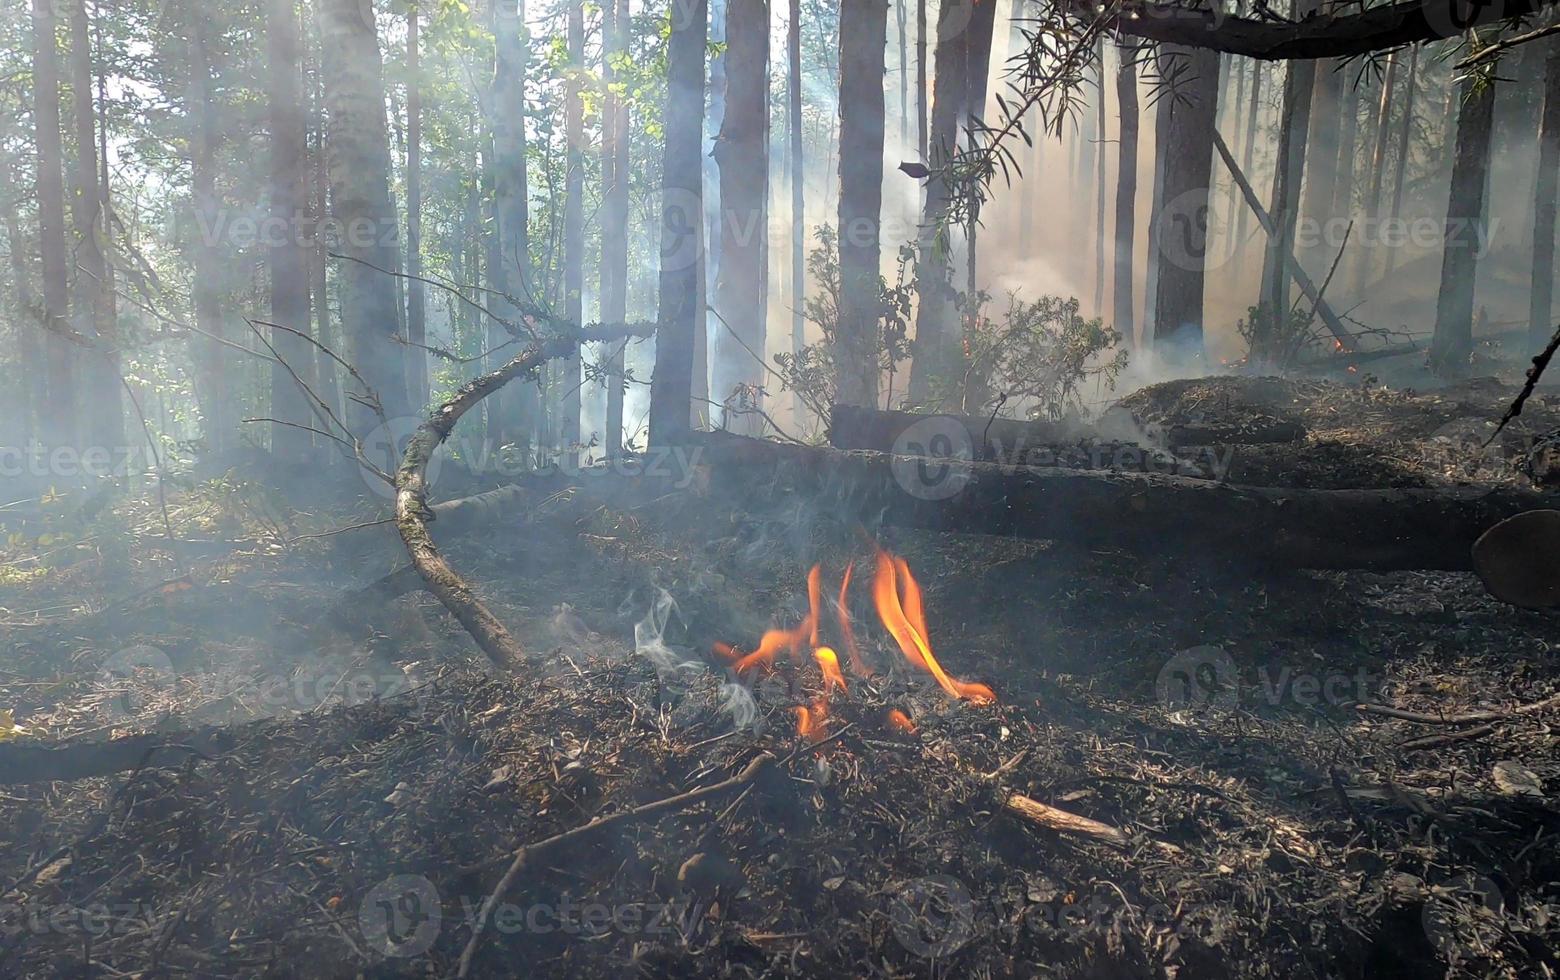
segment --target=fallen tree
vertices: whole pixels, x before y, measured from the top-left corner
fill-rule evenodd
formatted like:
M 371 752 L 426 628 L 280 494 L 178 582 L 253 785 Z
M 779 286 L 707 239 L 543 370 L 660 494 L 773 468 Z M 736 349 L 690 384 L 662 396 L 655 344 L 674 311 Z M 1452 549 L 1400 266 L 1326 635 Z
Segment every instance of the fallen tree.
M 1382 570 L 1471 568 L 1470 546 L 1492 525 L 1521 512 L 1560 505 L 1557 495 L 1507 488 L 1485 490 L 1457 489 L 1315 490 L 1240 486 L 1170 475 L 1035 468 L 943 458 L 898 456 L 767 442 L 714 432 L 702 439 L 710 489 L 744 507 L 764 498 L 799 496 L 846 519 L 947 531 L 1045 539 L 1077 547 L 1222 558 L 1238 556 L 1283 567 Z

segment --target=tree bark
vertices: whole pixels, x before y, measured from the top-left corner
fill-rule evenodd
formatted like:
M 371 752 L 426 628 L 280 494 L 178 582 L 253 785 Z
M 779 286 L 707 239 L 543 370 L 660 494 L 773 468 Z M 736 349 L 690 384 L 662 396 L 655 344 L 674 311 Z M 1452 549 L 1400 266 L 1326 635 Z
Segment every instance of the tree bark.
M 389 184 L 390 158 L 381 57 L 371 5 L 357 0 L 322 0 L 319 10 L 321 33 L 327 56 L 322 59 L 329 122 L 327 139 L 333 215 L 342 227 L 341 252 L 352 259 L 340 267 L 343 331 L 349 358 L 377 397 L 387 419 L 407 418 L 409 412 L 406 361 L 396 335 L 400 316 L 394 287 L 383 271 L 396 268 L 398 225 L 391 203 Z M 376 412 L 352 401 L 348 424 L 359 438 L 367 437 L 379 424 Z
M 693 399 L 697 312 L 704 307 L 701 268 L 705 261 L 702 230 L 704 221 L 702 155 L 707 9 L 705 0 L 674 5 L 667 53 L 668 73 L 664 139 L 660 253 L 658 330 L 649 419 L 651 447 L 683 445 L 689 438 L 695 406 Z
M 227 351 L 223 342 L 226 332 L 221 303 L 226 264 L 219 250 L 221 200 L 216 187 L 216 157 L 222 137 L 212 87 L 209 32 L 210 25 L 203 8 L 192 2 L 188 7 L 192 23 L 189 50 L 188 115 L 191 119 L 190 148 L 193 202 L 197 220 L 192 244 L 194 272 L 191 293 L 195 323 L 203 335 L 195 339 L 196 392 L 204 423 L 202 432 L 208 452 L 219 455 L 232 445 L 235 434 L 237 393 L 228 385 Z
M 1102 36 L 1097 40 L 1096 51 L 1098 70 L 1095 124 L 1096 129 L 1094 194 L 1096 207 L 1095 222 L 1095 269 L 1094 314 L 1102 319 L 1105 315 L 1104 300 L 1106 275 L 1105 253 L 1106 223 L 1106 156 L 1104 148 L 1106 144 L 1106 109 L 1105 42 Z
M 568 0 L 566 45 L 569 70 L 565 77 L 565 142 L 564 277 L 563 317 L 571 323 L 583 324 L 584 212 L 584 159 L 585 139 L 583 126 L 582 75 L 584 68 L 584 0 Z M 560 451 L 569 459 L 577 458 L 582 438 L 582 385 L 580 363 L 577 357 L 567 357 L 552 363 L 550 372 L 555 382 L 559 413 L 558 438 Z
M 406 175 L 407 240 L 406 245 L 406 307 L 408 375 L 411 405 L 416 409 L 426 405 L 429 397 L 428 358 L 421 345 L 426 345 L 426 304 L 424 284 L 421 280 L 423 267 L 422 250 L 422 93 L 420 73 L 420 0 L 411 0 L 407 10 Z
M 61 126 L 56 6 L 54 0 L 33 0 L 32 19 L 34 38 L 33 65 L 35 141 L 37 149 L 37 193 L 43 285 L 44 346 L 47 369 L 48 411 L 41 413 L 40 432 L 47 446 L 67 446 L 76 443 L 78 423 L 74 347 L 66 337 L 69 320 L 69 270 L 64 228 L 63 152 Z
M 270 320 L 308 335 L 312 319 L 307 247 L 298 232 L 307 211 L 304 103 L 301 90 L 301 52 L 294 0 L 267 0 L 264 8 L 267 45 L 267 89 L 270 126 L 270 203 L 273 226 L 286 230 L 265 245 L 270 271 Z M 290 372 L 295 372 L 303 384 L 313 387 L 315 348 L 301 337 L 284 330 L 272 329 L 270 343 L 285 365 L 270 365 L 270 417 L 283 424 L 271 425 L 271 451 L 281 462 L 301 463 L 311 455 L 311 437 L 305 427 L 313 422 L 306 395 Z
M 742 386 L 753 401 L 764 377 L 762 360 L 766 357 L 767 282 L 766 275 L 769 73 L 769 0 L 729 0 L 726 28 L 726 88 L 725 111 L 713 153 L 719 168 L 720 198 L 720 258 L 714 306 L 724 322 L 717 332 L 714 397 L 724 403 Z
M 490 267 L 490 289 L 527 298 L 536 286 L 531 277 L 529 232 L 528 169 L 525 126 L 526 108 L 524 85 L 529 56 L 524 0 L 495 0 L 493 11 L 495 46 L 495 70 L 490 92 L 492 145 L 488 155 L 492 178 L 493 227 L 488 233 L 494 255 Z M 534 386 L 512 386 L 485 402 L 488 425 L 487 439 L 494 447 L 515 443 L 528 450 L 540 420 L 540 394 Z M 500 322 L 487 322 L 487 348 L 499 348 L 509 337 Z M 514 320 L 519 312 L 504 295 L 494 295 L 490 308 L 504 318 Z M 490 356 L 487 369 L 496 370 L 504 361 L 502 350 Z
M 328 189 L 328 167 L 325 143 L 325 122 L 319 62 L 316 57 L 312 62 L 310 87 L 311 127 L 313 134 L 312 156 L 310 160 L 312 189 L 310 217 L 315 231 L 309 256 L 309 274 L 315 323 L 315 337 L 321 346 L 315 349 L 315 375 L 318 395 L 339 418 L 343 418 L 336 361 L 323 348 L 336 349 L 330 306 L 329 258 L 326 244 L 317 231 L 329 214 Z M 329 462 L 338 458 L 333 450 L 328 447 L 321 459 Z
M 1264 260 L 1262 290 L 1259 304 L 1267 310 L 1272 328 L 1276 330 L 1289 318 L 1295 236 L 1309 127 L 1312 92 L 1314 88 L 1316 65 L 1308 60 L 1289 63 L 1285 87 L 1270 215 L 1275 227 L 1269 237 Z M 1314 4 L 1302 4 L 1302 8 L 1314 9 Z
M 1539 154 L 1535 185 L 1529 326 L 1529 348 L 1535 353 L 1543 349 L 1553 331 L 1552 305 L 1556 240 L 1557 180 L 1560 176 L 1560 37 L 1548 39 L 1545 61 L 1544 98 L 1539 136 Z
M 840 26 L 840 191 L 838 220 L 841 289 L 836 357 L 836 399 L 845 404 L 875 406 L 878 393 L 881 303 L 880 241 L 885 113 L 883 86 L 887 21 L 887 0 L 842 0 Z
M 927 163 L 932 172 L 927 184 L 917 252 L 918 305 L 909 392 L 910 402 L 923 403 L 931 396 L 932 380 L 950 371 L 955 360 L 956 325 L 955 294 L 951 281 L 951 237 L 945 224 L 952 191 L 942 172 L 956 152 L 960 108 L 965 102 L 968 27 L 972 17 L 971 0 L 946 0 L 940 5 L 935 53 L 936 63 Z
M 37 436 L 34 417 L 42 418 L 48 411 L 47 380 L 43 349 L 44 336 L 37 326 L 28 257 L 29 249 L 17 214 L 15 202 L 6 202 L 0 216 L 7 235 L 13 281 L 13 315 L 16 328 L 18 358 L 25 381 L 12 392 L 13 427 L 6 430 L 6 438 L 15 438 L 15 446 L 29 446 Z
M 927 0 L 916 0 L 916 86 L 917 140 L 918 160 L 924 164 L 927 160 L 928 148 L 927 78 Z
M 1139 119 L 1136 68 L 1137 48 L 1124 45 L 1117 47 L 1116 89 L 1119 117 L 1118 163 L 1114 223 L 1113 317 L 1115 326 L 1129 347 L 1135 345 L 1134 298 L 1134 275 L 1135 209 L 1137 186 Z
M 1156 225 L 1158 273 L 1153 328 L 1156 353 L 1172 362 L 1191 363 L 1203 357 L 1203 306 L 1207 236 L 1208 199 L 1219 88 L 1219 56 L 1214 52 L 1202 48 L 1186 54 L 1187 68 L 1169 108 L 1169 138 L 1158 151 L 1164 155 L 1163 201 Z
M 1333 215 L 1332 208 L 1336 186 L 1341 122 L 1340 108 L 1342 95 L 1344 64 L 1333 58 L 1316 64 L 1313 70 L 1314 78 L 1309 127 L 1305 147 L 1304 177 L 1300 208 L 1300 214 L 1312 228 L 1321 229 Z M 1317 259 L 1326 264 L 1331 262 L 1332 256 L 1324 236 L 1318 236 L 1314 244 L 1300 251 L 1303 260 Z
M 603 82 L 606 89 L 602 117 L 602 173 L 603 179 L 601 289 L 601 321 L 620 324 L 626 320 L 628 269 L 629 166 L 627 105 L 614 90 L 616 79 L 615 59 L 627 55 L 630 28 L 626 0 L 606 0 L 603 9 Z M 609 459 L 621 456 L 623 440 L 625 341 L 605 343 L 606 415 L 602 446 Z
M 1266 66 L 1259 62 L 1252 62 L 1252 79 L 1247 110 L 1248 119 L 1241 159 L 1241 168 L 1249 174 L 1253 166 L 1255 138 L 1260 117 L 1260 95 L 1263 75 Z M 1243 244 L 1247 239 L 1247 209 L 1241 209 L 1237 225 L 1237 240 Z
M 1473 74 L 1461 84 L 1453 170 L 1451 178 L 1436 319 L 1429 360 L 1432 371 L 1439 377 L 1452 378 L 1467 375 L 1472 348 L 1472 327 L 1477 259 L 1488 177 L 1495 91 L 1494 78 L 1482 79 Z
M 1394 226 L 1401 215 L 1407 164 L 1411 148 L 1411 141 L 1417 93 L 1417 76 L 1419 48 L 1412 48 L 1410 54 L 1410 59 L 1405 78 L 1406 91 L 1402 116 L 1398 130 L 1398 151 L 1395 163 L 1392 200 L 1389 217 Z M 1389 276 L 1396 265 L 1400 249 L 1389 247 L 1386 264 L 1386 272 Z

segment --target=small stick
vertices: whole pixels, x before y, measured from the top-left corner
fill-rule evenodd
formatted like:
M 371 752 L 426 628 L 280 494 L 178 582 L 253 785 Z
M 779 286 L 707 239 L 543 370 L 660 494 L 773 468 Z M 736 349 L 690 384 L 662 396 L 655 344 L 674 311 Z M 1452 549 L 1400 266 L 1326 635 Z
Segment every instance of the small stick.
M 1483 737 L 1496 731 L 1497 725 L 1489 724 L 1450 733 L 1420 737 L 1403 742 L 1398 747 L 1404 750 L 1421 750 L 1439 747 L 1461 741 Z
M 1012 793 L 1003 802 L 1003 810 L 1025 821 L 1050 830 L 1093 837 L 1118 846 L 1126 846 L 1129 842 L 1128 836 L 1120 829 L 1093 819 L 1061 810 L 1020 794 Z
M 1454 725 L 1479 724 L 1501 721 L 1524 715 L 1541 711 L 1560 704 L 1560 693 L 1539 701 L 1501 711 L 1480 711 L 1457 715 L 1438 715 L 1404 710 L 1382 705 L 1362 703 L 1356 705 L 1356 710 L 1363 713 L 1377 715 L 1426 724 Z
M 723 781 L 604 817 L 599 817 L 582 826 L 517 849 L 510 867 L 481 907 L 459 962 L 458 979 L 467 977 L 487 923 L 493 910 L 525 868 L 546 853 L 601 831 L 671 811 L 685 809 L 707 800 L 749 786 L 767 769 L 775 763 L 775 756 L 764 751 L 755 757 L 740 773 Z

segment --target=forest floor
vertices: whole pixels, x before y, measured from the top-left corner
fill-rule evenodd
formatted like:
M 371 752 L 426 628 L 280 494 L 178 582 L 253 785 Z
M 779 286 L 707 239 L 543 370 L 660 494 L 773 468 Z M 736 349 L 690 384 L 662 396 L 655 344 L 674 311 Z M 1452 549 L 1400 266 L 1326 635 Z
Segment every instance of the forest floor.
M 0 704 L 25 731 L 8 743 L 235 725 L 228 750 L 98 778 L 0 785 L 0 976 L 450 976 L 511 851 L 608 814 L 724 780 L 765 749 L 782 764 L 743 796 L 625 824 L 525 868 L 476 947 L 476 976 L 1546 977 L 1560 972 L 1560 777 L 1555 711 L 1519 713 L 1481 724 L 1436 724 L 1359 711 L 1361 701 L 1437 718 L 1534 704 L 1560 692 L 1555 616 L 1498 604 L 1471 573 L 1273 573 L 1193 554 L 1060 552 L 1034 542 L 859 527 L 784 498 L 717 507 L 693 486 L 646 500 L 606 503 L 591 489 L 538 494 L 446 548 L 532 657 L 526 672 L 497 674 L 427 592 L 375 604 L 341 599 L 405 562 L 387 525 L 306 538 L 383 513 L 338 466 L 331 494 L 263 491 L 235 476 L 169 492 L 168 522 L 190 545 L 174 560 L 156 494 L 107 508 L 79 526 L 46 514 L 12 533 L 0 620 Z M 1425 486 L 1528 481 L 1509 451 L 1479 449 L 1515 387 L 1477 382 L 1420 395 L 1357 384 L 1222 378 L 1155 386 L 1123 399 L 1144 426 L 1263 427 L 1276 418 L 1301 424 L 1302 441 L 1234 448 L 1228 480 L 1282 486 Z M 834 694 L 824 743 L 798 738 L 792 709 L 817 703 L 820 679 L 810 667 L 757 681 L 752 725 L 733 727 L 744 706 L 710 648 L 720 641 L 751 649 L 765 629 L 801 620 L 813 563 L 831 596 L 853 560 L 855 634 L 876 674 Z M 995 704 L 957 702 L 904 661 L 867 601 L 876 546 L 902 556 L 924 589 L 931 646 L 949 674 L 993 688 Z M 1126 844 L 1034 828 L 1002 808 L 1011 791 L 1123 829 Z M 1526 410 L 1521 433 L 1560 427 L 1560 398 Z M 451 469 L 437 488 L 443 498 L 490 486 Z M 889 708 L 913 718 L 913 734 L 884 725 Z M 843 639 L 826 608 L 823 642 Z

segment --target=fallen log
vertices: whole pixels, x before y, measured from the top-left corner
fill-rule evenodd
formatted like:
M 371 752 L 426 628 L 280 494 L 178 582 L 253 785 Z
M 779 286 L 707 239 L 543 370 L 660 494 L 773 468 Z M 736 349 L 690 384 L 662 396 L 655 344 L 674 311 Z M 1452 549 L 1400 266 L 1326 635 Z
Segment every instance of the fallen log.
M 1560 505 L 1560 496 L 1511 488 L 1453 489 L 1322 490 L 1246 487 L 1169 475 L 1031 468 L 951 459 L 900 456 L 775 443 L 712 432 L 703 437 L 701 464 L 707 468 L 709 490 L 748 508 L 755 500 L 800 496 L 822 511 L 833 510 L 841 519 L 948 531 L 1044 539 L 1075 547 L 1222 558 L 1239 556 L 1283 567 L 1378 570 L 1471 568 L 1470 546 L 1492 524 L 1525 510 Z
M 58 780 L 65 781 L 110 775 L 150 764 L 164 766 L 192 757 L 210 758 L 231 750 L 243 741 L 246 733 L 276 723 L 271 718 L 237 726 L 209 726 L 188 731 L 147 733 L 94 742 L 73 741 L 47 742 L 22 739 L 0 743 L 0 786 Z

